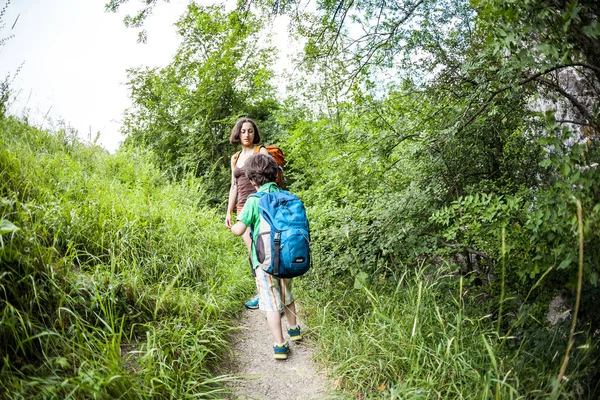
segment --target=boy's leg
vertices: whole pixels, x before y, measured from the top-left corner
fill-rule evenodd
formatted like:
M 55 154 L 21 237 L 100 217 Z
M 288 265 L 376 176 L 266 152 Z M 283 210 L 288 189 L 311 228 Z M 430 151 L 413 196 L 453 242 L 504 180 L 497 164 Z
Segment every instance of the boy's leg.
M 256 282 L 256 273 L 254 267 L 253 269 L 252 260 L 250 256 L 249 257 L 249 264 L 254 278 L 257 286 L 257 290 L 256 294 L 243 304 L 248 309 L 258 309 L 259 307 L 258 282 Z
M 289 326 L 296 326 L 296 316 L 295 299 L 292 290 L 292 279 L 286 279 L 278 278 L 278 284 L 281 302 L 287 318 L 287 322 Z
M 274 347 L 274 357 L 277 359 L 287 359 L 289 351 L 289 344 L 284 340 L 281 325 L 281 313 L 284 302 L 281 301 L 286 297 L 283 297 L 279 285 L 279 280 L 268 274 L 260 268 L 256 268 L 256 279 L 260 302 L 259 306 L 262 311 L 265 311 L 267 319 L 267 324 L 275 342 Z M 288 297 L 288 302 L 294 301 Z
M 287 320 L 287 322 L 290 327 L 294 327 L 297 325 L 296 314 L 295 302 L 291 303 L 285 307 L 285 313 Z
M 281 317 L 279 311 L 266 311 L 267 322 L 270 330 L 273 336 L 276 343 L 280 344 L 284 343 L 283 333 L 281 326 Z
M 294 297 L 292 293 L 292 279 L 280 279 L 280 284 L 283 303 L 287 304 L 284 308 L 287 319 L 288 327 L 287 332 L 289 336 L 291 341 L 297 341 L 302 340 L 302 337 L 300 327 L 297 323 L 296 309 L 295 305 L 295 301 Z
M 283 343 L 283 338 L 281 326 L 281 316 L 285 303 L 293 302 L 293 294 L 288 289 L 289 286 L 280 286 L 280 282 L 283 283 L 283 280 L 278 279 L 268 274 L 260 268 L 256 268 L 256 282 L 260 300 L 260 310 L 265 311 L 269 328 L 275 339 L 278 343 Z

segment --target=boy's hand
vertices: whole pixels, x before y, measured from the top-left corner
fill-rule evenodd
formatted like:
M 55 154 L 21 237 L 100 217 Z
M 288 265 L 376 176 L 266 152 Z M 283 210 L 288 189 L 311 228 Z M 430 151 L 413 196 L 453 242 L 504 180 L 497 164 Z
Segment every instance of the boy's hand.
M 231 222 L 232 220 L 232 215 L 229 211 L 226 216 L 225 222 L 225 226 L 228 228 L 231 228 L 232 226 Z

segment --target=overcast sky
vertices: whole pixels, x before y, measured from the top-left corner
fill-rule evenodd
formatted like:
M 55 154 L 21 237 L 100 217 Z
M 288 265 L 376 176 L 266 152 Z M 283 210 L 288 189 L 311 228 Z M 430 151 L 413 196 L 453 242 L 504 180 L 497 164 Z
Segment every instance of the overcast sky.
M 162 66 L 168 64 L 175 52 L 179 41 L 173 25 L 186 8 L 188 0 L 172 0 L 167 4 L 159 4 L 145 24 L 148 35 L 148 44 L 137 44 L 137 30 L 125 28 L 122 21 L 127 12 L 131 13 L 138 9 L 140 2 L 133 0 L 118 14 L 106 13 L 103 8 L 107 0 L 12 0 L 3 19 L 4 26 L 0 38 L 13 34 L 13 38 L 0 47 L 0 78 L 14 74 L 19 66 L 23 65 L 12 85 L 16 98 L 10 111 L 18 116 L 27 115 L 31 124 L 51 126 L 62 120 L 77 130 L 82 138 L 88 139 L 90 130 L 92 139 L 100 132 L 99 143 L 111 151 L 115 151 L 122 139 L 119 129 L 123 111 L 130 105 L 125 85 L 127 68 L 142 66 Z M 18 20 L 13 30 L 10 29 L 18 15 Z M 0 6 L 6 5 L 6 0 L 0 0 Z

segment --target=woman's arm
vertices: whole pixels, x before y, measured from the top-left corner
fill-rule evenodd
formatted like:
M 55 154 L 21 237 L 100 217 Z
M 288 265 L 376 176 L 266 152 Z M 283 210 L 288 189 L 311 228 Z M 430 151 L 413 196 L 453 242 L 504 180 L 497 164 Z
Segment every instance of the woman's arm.
M 261 154 L 270 155 L 268 151 L 265 146 L 261 146 L 259 152 Z
M 227 228 L 233 227 L 231 223 L 233 210 L 235 203 L 237 195 L 237 185 L 236 180 L 233 173 L 234 165 L 234 160 L 235 154 L 231 159 L 231 185 L 228 198 L 227 211 L 226 215 L 225 224 Z

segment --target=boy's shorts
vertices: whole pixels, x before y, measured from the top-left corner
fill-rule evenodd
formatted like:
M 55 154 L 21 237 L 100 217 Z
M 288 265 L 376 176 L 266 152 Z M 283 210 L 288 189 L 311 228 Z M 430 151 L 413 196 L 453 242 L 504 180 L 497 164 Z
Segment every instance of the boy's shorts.
M 259 297 L 259 309 L 262 311 L 283 311 L 283 304 L 288 305 L 295 301 L 292 291 L 292 279 L 280 279 L 266 273 L 261 267 L 255 269 L 257 290 Z

